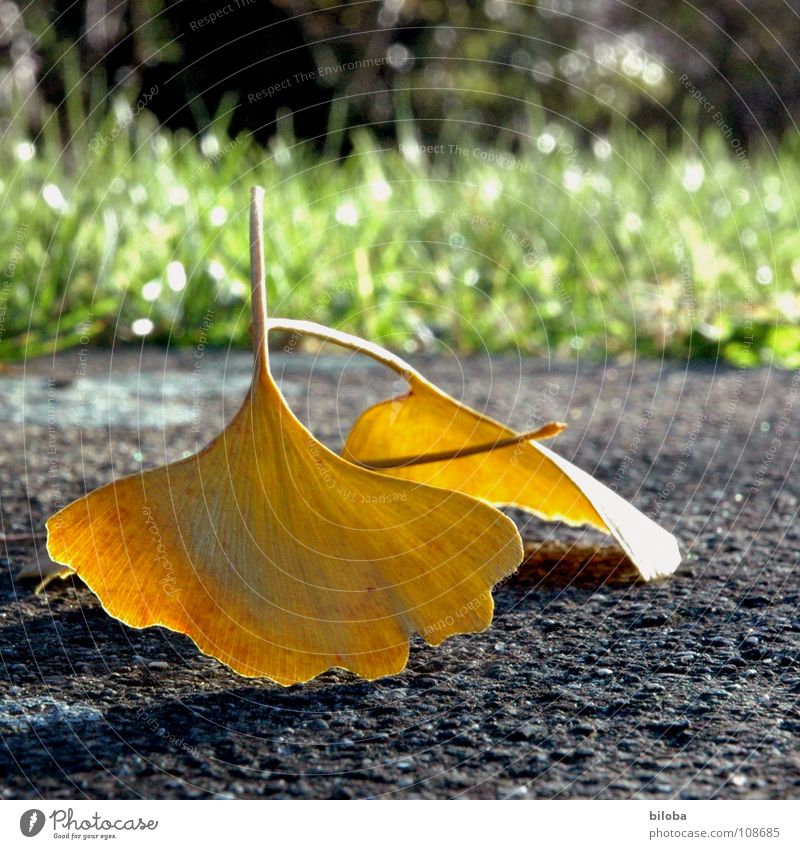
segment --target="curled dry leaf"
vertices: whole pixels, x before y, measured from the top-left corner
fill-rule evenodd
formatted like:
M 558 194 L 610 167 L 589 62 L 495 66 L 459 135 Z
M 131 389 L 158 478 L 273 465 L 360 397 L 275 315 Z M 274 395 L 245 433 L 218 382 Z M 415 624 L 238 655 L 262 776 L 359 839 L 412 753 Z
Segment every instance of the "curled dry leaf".
M 517 569 L 522 557 L 521 539 L 513 523 L 496 509 L 467 495 L 381 474 L 350 463 L 321 445 L 291 412 L 269 370 L 266 340 L 270 328 L 295 328 L 295 323 L 267 320 L 261 242 L 261 190 L 257 190 L 251 203 L 255 369 L 251 390 L 231 424 L 200 453 L 176 463 L 112 482 L 64 508 L 48 520 L 48 550 L 53 559 L 75 571 L 97 595 L 106 611 L 134 628 L 161 625 L 190 636 L 201 650 L 246 676 L 263 676 L 285 685 L 306 681 L 332 667 L 342 667 L 370 679 L 400 671 L 407 664 L 409 636 L 416 632 L 435 646 L 453 634 L 480 631 L 490 624 L 493 612 L 492 586 Z
M 448 396 L 401 358 L 366 340 L 309 321 L 284 319 L 270 320 L 270 329 L 315 337 L 367 355 L 399 373 L 409 383 L 409 393 L 376 404 L 361 415 L 348 435 L 342 454 L 350 462 L 398 478 L 458 491 L 490 503 L 516 507 L 550 521 L 562 521 L 575 526 L 588 525 L 612 536 L 644 580 L 669 576 L 681 562 L 676 538 L 596 479 L 540 443 L 560 433 L 566 425 L 550 422 L 534 431 L 520 434 Z
M 574 525 L 588 525 L 613 536 L 645 580 L 667 576 L 676 570 L 681 560 L 676 538 L 600 482 L 538 441 L 556 434 L 561 426 L 554 423 L 533 433 L 520 434 L 453 399 L 397 357 L 383 358 L 384 363 L 406 378 L 410 388 L 407 395 L 386 400 L 366 410 L 351 429 L 342 454 L 346 459 L 400 478 L 458 491 L 492 503 L 520 508 L 549 521 L 559 520 Z M 369 352 L 359 340 L 339 333 L 333 334 L 318 327 L 314 333 L 348 347 Z

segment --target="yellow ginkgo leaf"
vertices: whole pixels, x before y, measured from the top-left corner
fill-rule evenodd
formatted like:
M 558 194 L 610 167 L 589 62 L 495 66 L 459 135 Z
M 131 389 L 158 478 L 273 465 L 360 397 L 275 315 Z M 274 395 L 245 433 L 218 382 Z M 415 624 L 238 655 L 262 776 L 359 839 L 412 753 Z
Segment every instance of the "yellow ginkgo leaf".
M 547 520 L 558 520 L 574 525 L 588 525 L 613 536 L 645 580 L 670 575 L 680 564 L 680 553 L 675 538 L 602 483 L 539 442 L 559 431 L 562 425 L 552 424 L 532 433 L 521 434 L 454 400 L 397 357 L 382 357 L 383 362 L 403 376 L 410 386 L 408 394 L 378 403 L 360 416 L 348 437 L 342 454 L 345 458 L 394 477 L 462 492 L 494 504 L 518 507 Z M 332 335 L 317 328 L 313 333 L 350 348 L 365 350 L 359 341 L 344 334 Z
M 332 667 L 342 667 L 370 679 L 400 671 L 407 662 L 410 634 L 419 633 L 434 646 L 453 634 L 480 631 L 490 624 L 493 612 L 492 586 L 517 569 L 522 557 L 521 539 L 513 523 L 499 511 L 469 496 L 386 476 L 351 464 L 320 444 L 291 412 L 269 371 L 266 332 L 286 323 L 267 320 L 261 242 L 261 190 L 257 190 L 251 203 L 255 369 L 251 390 L 230 425 L 201 452 L 179 462 L 112 482 L 64 508 L 47 522 L 50 557 L 72 568 L 95 593 L 108 613 L 135 628 L 160 625 L 188 635 L 200 649 L 245 676 L 263 676 L 285 685 L 306 681 Z

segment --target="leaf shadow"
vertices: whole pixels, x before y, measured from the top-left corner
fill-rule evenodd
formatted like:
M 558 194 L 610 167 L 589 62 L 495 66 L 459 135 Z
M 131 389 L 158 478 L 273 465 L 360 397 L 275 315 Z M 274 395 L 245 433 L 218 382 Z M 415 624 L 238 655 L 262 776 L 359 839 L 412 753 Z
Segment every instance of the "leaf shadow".
M 546 589 L 572 587 L 584 589 L 594 589 L 611 586 L 615 587 L 630 586 L 642 582 L 638 570 L 620 547 L 606 544 L 556 541 L 549 539 L 538 541 L 526 540 L 524 544 L 524 558 L 519 570 L 503 585 L 510 590 L 529 592 L 538 588 Z

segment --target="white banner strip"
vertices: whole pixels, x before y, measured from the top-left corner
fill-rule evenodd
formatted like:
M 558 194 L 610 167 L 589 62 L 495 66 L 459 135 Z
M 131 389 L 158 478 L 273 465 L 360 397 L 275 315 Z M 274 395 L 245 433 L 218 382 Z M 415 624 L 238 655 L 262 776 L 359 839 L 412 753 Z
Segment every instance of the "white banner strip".
M 0 807 L 0 847 L 87 843 L 179 849 L 210 846 L 212 840 L 223 839 L 223 847 L 284 845 L 320 847 L 346 844 L 349 849 L 407 849 L 411 846 L 507 847 L 582 847 L 618 849 L 653 847 L 800 847 L 800 801 L 694 801 L 690 802 L 610 801 L 518 801 L 514 803 L 463 801 L 457 805 L 440 802 L 410 801 L 414 812 L 391 801 L 338 802 L 320 801 L 31 801 L 6 801 Z

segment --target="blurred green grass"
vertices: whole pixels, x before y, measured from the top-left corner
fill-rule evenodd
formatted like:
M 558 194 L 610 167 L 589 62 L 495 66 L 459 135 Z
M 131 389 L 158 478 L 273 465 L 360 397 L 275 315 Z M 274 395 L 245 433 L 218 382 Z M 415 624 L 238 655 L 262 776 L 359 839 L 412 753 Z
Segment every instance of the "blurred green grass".
M 247 194 L 253 183 L 267 187 L 267 267 L 271 313 L 330 324 L 407 352 L 450 346 L 464 352 L 479 350 L 598 357 L 634 354 L 800 366 L 800 235 L 797 224 L 800 166 L 800 137 L 788 137 L 777 150 L 763 150 L 743 161 L 722 135 L 709 133 L 674 150 L 621 126 L 580 151 L 564 127 L 541 124 L 512 151 L 480 148 L 457 121 L 443 123 L 436 150 L 419 153 L 412 120 L 398 121 L 399 146 L 381 148 L 367 128 L 351 132 L 352 154 L 340 159 L 341 130 L 330 133 L 324 153 L 293 138 L 290 117 L 283 118 L 268 150 L 244 136 L 230 139 L 220 118 L 199 137 L 161 130 L 145 110 L 135 115 L 122 97 L 101 119 L 91 120 L 92 111 L 67 110 L 67 132 L 53 119 L 35 140 L 16 124 L 7 126 L 0 147 L 0 238 L 4 268 L 0 282 L 0 359 L 18 359 L 81 343 L 113 344 L 128 340 L 177 344 L 248 345 L 248 267 Z

